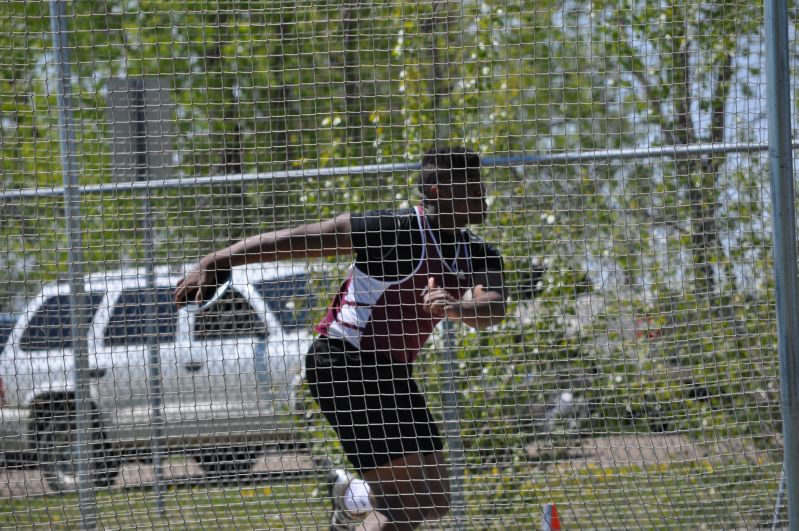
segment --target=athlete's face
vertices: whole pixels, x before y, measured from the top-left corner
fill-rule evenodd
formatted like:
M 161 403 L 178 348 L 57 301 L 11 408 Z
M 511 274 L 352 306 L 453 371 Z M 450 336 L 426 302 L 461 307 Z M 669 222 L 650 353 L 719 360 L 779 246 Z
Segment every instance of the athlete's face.
M 439 218 L 446 224 L 445 218 L 450 218 L 453 227 L 462 227 L 472 224 L 479 224 L 485 221 L 487 206 L 485 198 L 485 188 L 482 182 L 480 171 L 476 169 L 471 169 L 464 173 L 455 173 L 449 182 L 440 182 L 435 187 Z

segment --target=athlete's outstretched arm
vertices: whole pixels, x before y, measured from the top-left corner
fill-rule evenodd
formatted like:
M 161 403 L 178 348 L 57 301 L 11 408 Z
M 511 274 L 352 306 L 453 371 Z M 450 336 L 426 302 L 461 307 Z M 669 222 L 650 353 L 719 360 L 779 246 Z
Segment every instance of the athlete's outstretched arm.
M 219 278 L 233 267 L 249 263 L 268 262 L 286 259 L 303 259 L 352 253 L 350 214 L 342 214 L 334 219 L 261 234 L 244 239 L 230 246 L 209 254 L 202 258 L 196 267 L 179 282 L 175 292 L 175 301 L 179 306 L 192 302 L 201 302 L 205 293 L 219 285 Z

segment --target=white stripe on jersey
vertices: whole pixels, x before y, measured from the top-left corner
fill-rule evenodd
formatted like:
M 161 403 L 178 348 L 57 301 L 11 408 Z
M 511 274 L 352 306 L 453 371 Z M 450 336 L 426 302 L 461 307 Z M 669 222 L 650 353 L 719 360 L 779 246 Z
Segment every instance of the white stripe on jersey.
M 361 333 L 368 325 L 371 318 L 372 308 L 381 298 L 388 287 L 405 281 L 414 276 L 426 259 L 426 241 L 425 226 L 420 213 L 420 208 L 414 208 L 422 237 L 422 251 L 420 259 L 412 272 L 403 278 L 392 281 L 383 281 L 370 276 L 352 264 L 348 273 L 349 282 L 345 282 L 346 290 L 342 295 L 340 305 L 334 321 L 328 327 L 328 336 L 344 339 L 356 347 L 360 348 Z

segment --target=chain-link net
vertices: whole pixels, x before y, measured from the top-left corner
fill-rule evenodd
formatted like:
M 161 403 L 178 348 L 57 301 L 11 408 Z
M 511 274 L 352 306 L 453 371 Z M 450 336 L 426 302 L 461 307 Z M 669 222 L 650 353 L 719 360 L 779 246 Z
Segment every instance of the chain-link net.
M 56 2 L 0 2 L 0 332 L 0 433 L 0 527 L 330 528 L 331 519 L 367 515 L 366 524 L 425 520 L 427 528 L 755 528 L 785 521 L 776 505 L 782 459 L 766 130 L 762 6 L 757 2 L 568 2 L 515 0 L 325 2 L 120 0 Z M 420 172 L 425 152 L 459 145 L 480 156 L 487 211 L 483 224 L 459 180 L 474 181 L 449 151 L 456 172 Z M 176 285 L 202 260 L 207 274 L 184 281 L 189 301 L 175 299 Z M 320 352 L 319 334 L 332 337 L 335 352 Z M 442 314 L 414 364 L 412 355 Z M 351 473 L 330 481 L 328 472 L 341 468 Z

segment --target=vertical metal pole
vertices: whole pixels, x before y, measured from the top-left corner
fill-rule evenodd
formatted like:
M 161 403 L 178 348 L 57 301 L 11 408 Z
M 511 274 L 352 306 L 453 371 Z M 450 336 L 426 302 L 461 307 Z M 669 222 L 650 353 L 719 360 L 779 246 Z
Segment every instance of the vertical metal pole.
M 160 354 L 156 335 L 157 325 L 154 318 L 145 324 L 146 341 L 148 352 L 148 370 L 147 389 L 150 406 L 150 423 L 152 456 L 154 471 L 154 490 L 158 512 L 162 517 L 165 512 L 163 496 L 164 489 L 163 482 L 163 415 L 162 410 L 163 387 Z M 144 78 L 135 78 L 128 83 L 132 122 L 131 126 L 136 175 L 138 180 L 147 181 L 149 177 L 148 144 L 147 140 Z M 146 306 L 153 309 L 153 318 L 156 314 L 155 251 L 151 207 L 148 188 L 142 198 L 142 220 L 144 235 L 146 290 L 147 295 Z
M 78 173 L 70 87 L 71 73 L 68 43 L 68 22 L 64 1 L 50 0 L 50 9 L 52 39 L 58 76 L 56 85 L 59 114 L 60 151 L 64 188 L 65 217 L 68 228 L 68 258 L 72 300 L 72 327 L 77 431 L 75 445 L 72 449 L 73 458 L 77 460 L 77 481 L 81 529 L 97 529 L 97 519 L 95 499 L 90 476 L 90 451 L 88 447 L 88 430 L 91 426 L 88 420 L 90 389 L 87 372 L 89 368 L 88 351 L 88 330 L 91 318 L 83 277 L 83 251 Z
M 449 98 L 451 89 L 450 84 L 452 82 L 449 62 L 446 56 L 446 52 L 449 48 L 449 30 L 448 25 L 449 7 L 448 0 L 433 0 L 432 11 L 429 21 L 425 25 L 429 24 L 429 28 L 423 28 L 430 32 L 430 58 L 432 65 L 432 89 L 436 128 L 436 141 L 449 142 L 452 138 L 451 131 L 453 124 L 451 103 L 443 101 Z M 439 49 L 438 45 L 439 35 L 445 40 L 443 47 Z M 443 25 L 443 29 L 439 28 Z
M 444 334 L 444 348 L 445 374 L 442 383 L 442 400 L 445 434 L 449 451 L 450 465 L 451 513 L 454 519 L 454 528 L 460 530 L 465 528 L 466 517 L 463 484 L 466 463 L 464 447 L 460 432 L 460 417 L 458 405 L 457 388 L 455 377 L 457 370 L 457 361 L 455 353 L 454 325 L 446 320 L 442 323 Z
M 780 517 L 782 508 L 783 499 L 785 491 L 785 471 L 784 466 L 781 471 L 773 516 L 771 529 L 774 530 L 778 529 L 780 521 Z
M 799 530 L 799 287 L 797 276 L 797 251 L 794 183 L 791 144 L 791 111 L 788 51 L 788 13 L 786 0 L 766 0 L 765 5 L 765 28 L 767 60 L 767 95 L 769 155 L 773 212 L 773 236 L 778 344 L 781 379 L 781 404 L 783 424 L 784 456 L 784 470 L 787 481 L 787 501 L 790 530 Z

